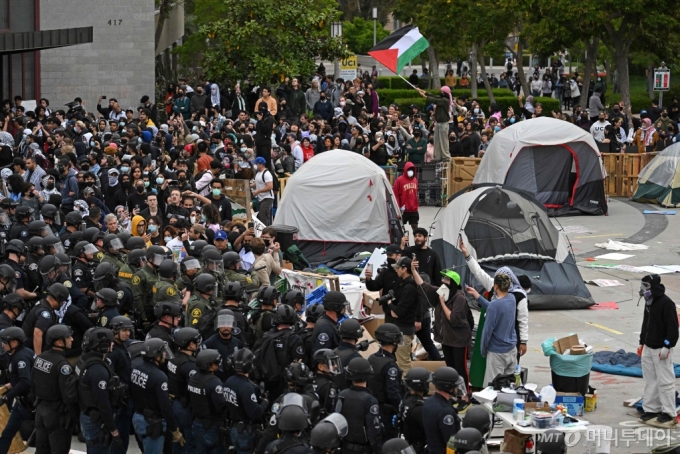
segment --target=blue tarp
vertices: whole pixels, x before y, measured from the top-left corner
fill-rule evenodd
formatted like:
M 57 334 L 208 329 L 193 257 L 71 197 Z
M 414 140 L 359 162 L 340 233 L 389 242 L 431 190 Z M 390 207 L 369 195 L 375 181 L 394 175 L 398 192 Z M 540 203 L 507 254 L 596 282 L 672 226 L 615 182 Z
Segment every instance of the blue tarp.
M 637 377 L 642 377 L 641 359 L 636 353 L 626 352 L 622 349 L 615 352 L 604 351 L 595 353 L 593 357 L 593 361 L 591 369 L 595 371 L 610 374 Z M 680 377 L 680 364 L 674 364 L 675 376 L 676 378 Z

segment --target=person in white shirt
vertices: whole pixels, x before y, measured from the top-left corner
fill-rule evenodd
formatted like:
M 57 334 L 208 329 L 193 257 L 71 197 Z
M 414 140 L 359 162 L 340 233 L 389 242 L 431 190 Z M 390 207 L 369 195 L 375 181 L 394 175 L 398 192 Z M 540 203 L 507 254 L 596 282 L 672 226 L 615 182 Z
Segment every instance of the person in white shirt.
M 266 166 L 266 160 L 262 157 L 258 157 L 254 160 L 257 170 L 253 183 L 251 183 L 251 188 L 254 188 L 253 195 L 257 197 L 259 204 L 259 209 L 257 217 L 265 226 L 271 225 L 271 213 L 273 206 L 274 199 L 273 184 L 273 177 L 272 173 Z M 297 167 L 297 157 L 296 159 L 296 169 Z
M 288 142 L 290 146 L 291 150 L 291 154 L 295 160 L 295 171 L 301 166 L 304 161 L 304 156 L 300 144 L 295 135 L 291 133 L 288 136 Z
M 598 142 L 602 142 L 605 137 L 605 127 L 611 124 L 606 120 L 606 112 L 600 112 L 598 117 L 598 121 L 594 122 L 591 126 L 590 131 L 594 139 Z

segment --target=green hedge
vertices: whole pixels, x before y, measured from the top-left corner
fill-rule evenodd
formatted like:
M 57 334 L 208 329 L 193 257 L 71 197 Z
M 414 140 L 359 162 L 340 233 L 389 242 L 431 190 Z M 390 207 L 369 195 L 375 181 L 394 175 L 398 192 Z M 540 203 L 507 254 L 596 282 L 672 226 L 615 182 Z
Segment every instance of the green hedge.
M 399 105 L 400 112 L 405 113 L 409 111 L 410 105 L 418 105 L 423 111 L 426 107 L 424 98 L 420 97 L 417 98 L 400 98 L 395 100 L 395 104 Z M 504 116 L 507 112 L 508 107 L 513 107 L 516 113 L 519 112 L 520 107 L 518 98 L 514 97 L 496 97 L 496 102 L 499 106 Z M 537 97 L 534 101 L 539 102 L 543 105 L 543 112 L 549 115 L 552 110 L 559 110 L 559 100 L 552 98 Z M 485 97 L 483 98 L 479 97 L 478 101 L 482 109 L 488 116 L 488 109 L 490 102 L 489 98 Z
M 406 81 L 399 77 L 395 76 L 385 76 L 381 77 L 378 77 L 379 89 L 412 89 L 410 85 Z M 507 89 L 492 89 L 496 95 L 496 91 L 501 90 L 511 95 L 511 90 Z M 465 92 L 470 93 L 470 89 L 462 88 L 458 85 L 456 86 L 460 87 L 455 90 L 460 90 Z M 441 86 L 445 86 L 445 78 L 441 77 L 440 82 Z M 425 88 L 423 81 L 419 84 L 421 88 Z M 458 84 L 461 78 L 457 78 Z M 484 90 L 483 86 L 480 90 Z
M 384 89 L 382 88 L 377 90 L 380 100 L 380 105 L 387 106 L 393 103 L 395 99 L 416 97 L 417 94 L 413 88 L 405 89 Z M 513 97 L 514 93 L 508 89 L 491 89 L 495 97 Z M 452 97 L 459 97 L 463 95 L 471 96 L 471 91 L 468 89 L 455 89 L 451 91 Z M 478 98 L 487 97 L 487 92 L 483 89 L 478 91 Z M 427 92 L 436 97 L 440 92 L 439 90 L 427 90 Z

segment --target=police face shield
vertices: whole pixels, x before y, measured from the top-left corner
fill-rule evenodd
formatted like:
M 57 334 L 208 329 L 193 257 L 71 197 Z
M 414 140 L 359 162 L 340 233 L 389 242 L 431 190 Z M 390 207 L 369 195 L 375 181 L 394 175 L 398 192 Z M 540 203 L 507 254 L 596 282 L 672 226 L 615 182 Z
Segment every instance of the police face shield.
M 217 315 L 215 322 L 215 328 L 219 330 L 221 328 L 229 328 L 231 331 L 236 326 L 236 322 L 234 316 L 229 314 L 225 314 L 221 315 Z
M 174 357 L 174 355 L 171 349 L 166 342 L 162 351 L 164 354 L 165 361 L 169 361 L 173 359 Z
M 182 261 L 182 266 L 188 276 L 193 276 L 199 272 L 201 267 L 200 264 L 199 260 L 195 259 L 196 258 L 193 258 Z
M 72 276 L 72 265 L 70 261 L 66 263 L 61 263 L 61 261 L 58 267 L 59 274 L 60 273 L 62 273 L 69 277 Z
M 98 251 L 97 247 L 92 244 L 87 244 L 84 248 L 83 252 L 87 259 L 91 260 Z
M 166 257 L 162 254 L 153 254 L 148 260 L 151 264 L 157 267 L 159 266 Z
M 52 284 L 55 280 L 58 274 L 58 270 L 59 266 L 57 264 L 54 269 L 46 273 L 41 273 L 43 281 L 46 284 Z
M 280 414 L 283 409 L 287 407 L 296 406 L 302 409 L 307 413 L 308 411 L 304 399 L 300 394 L 294 393 L 287 393 L 284 397 L 277 413 Z
M 109 251 L 113 254 L 118 254 L 120 250 L 124 248 L 123 244 L 121 240 L 117 238 L 116 238 L 112 240 L 111 240 L 108 246 Z
M 56 243 L 49 245 L 49 253 L 53 255 L 60 253 L 65 254 L 66 252 L 64 247 L 62 243 L 60 242 L 56 242 Z
M 325 363 L 328 368 L 330 374 L 335 375 L 340 375 L 344 373 L 342 362 L 338 356 L 333 356 L 335 357 L 327 358 Z
M 224 272 L 223 262 L 220 258 L 220 260 L 207 260 L 207 258 L 204 262 L 204 265 L 207 271 L 213 273 L 219 273 L 223 274 Z
M 11 227 L 12 224 L 10 219 L 7 213 L 5 212 L 1 212 L 0 215 L 0 227 L 7 229 Z
M 106 275 L 99 279 L 93 279 L 93 287 L 95 292 L 98 292 L 104 288 L 105 288 L 109 287 L 110 281 L 109 277 L 110 276 Z
M 50 226 L 49 225 L 45 225 L 47 226 L 42 227 L 40 231 L 40 236 L 42 236 L 44 238 L 50 237 L 54 237 L 55 236 Z
M 339 413 L 333 413 L 324 419 L 319 423 L 330 423 L 336 428 L 339 438 L 344 438 L 348 433 L 348 426 L 347 421 L 344 416 Z

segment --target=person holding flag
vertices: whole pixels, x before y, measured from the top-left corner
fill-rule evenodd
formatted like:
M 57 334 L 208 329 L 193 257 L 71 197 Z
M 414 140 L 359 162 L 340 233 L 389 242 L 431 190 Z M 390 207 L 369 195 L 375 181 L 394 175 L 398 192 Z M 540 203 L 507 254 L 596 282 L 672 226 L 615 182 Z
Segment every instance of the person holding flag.
M 449 153 L 448 136 L 450 131 L 449 124 L 453 114 L 457 117 L 458 108 L 452 97 L 449 86 L 443 86 L 439 97 L 428 96 L 424 89 L 416 88 L 420 95 L 426 98 L 426 104 L 435 104 L 435 117 L 434 140 L 434 161 L 450 161 L 451 157 Z

